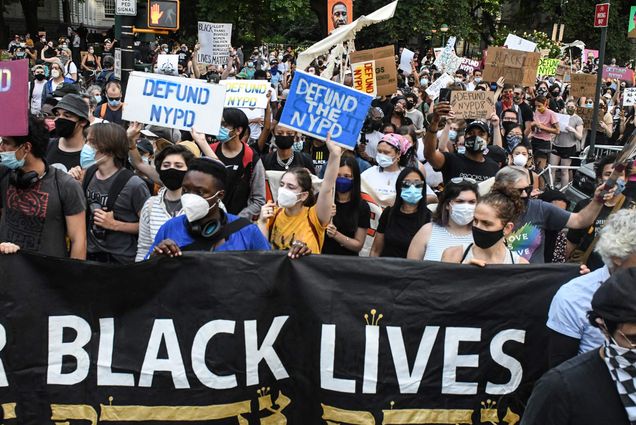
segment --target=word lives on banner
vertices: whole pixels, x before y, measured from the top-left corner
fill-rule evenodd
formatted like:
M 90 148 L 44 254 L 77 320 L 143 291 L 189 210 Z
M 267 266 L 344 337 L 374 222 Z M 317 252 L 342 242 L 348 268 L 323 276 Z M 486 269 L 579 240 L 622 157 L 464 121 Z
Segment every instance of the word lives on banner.
M 484 270 L 471 266 L 401 260 L 314 256 L 291 261 L 282 253 L 189 253 L 174 259 L 161 258 L 130 266 L 116 267 L 23 254 L 0 256 L 0 274 L 4 277 L 0 305 L 0 402 L 5 424 L 190 423 L 257 425 L 316 424 L 388 425 L 393 424 L 517 424 L 534 383 L 547 369 L 545 321 L 550 301 L 560 285 L 578 275 L 578 266 L 490 266 Z

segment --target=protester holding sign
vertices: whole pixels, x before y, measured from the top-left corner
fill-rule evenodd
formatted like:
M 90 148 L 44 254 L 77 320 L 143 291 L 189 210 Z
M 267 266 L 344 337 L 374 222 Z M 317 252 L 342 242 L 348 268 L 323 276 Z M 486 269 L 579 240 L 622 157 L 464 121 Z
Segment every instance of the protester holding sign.
M 525 133 L 527 137 L 531 139 L 532 147 L 535 160 L 535 164 L 537 168 L 543 170 L 548 163 L 552 148 L 551 147 L 553 136 L 559 134 L 559 128 L 557 114 L 547 108 L 548 101 L 546 97 L 540 95 L 535 98 L 535 105 L 536 109 L 534 113 L 533 121 L 530 126 L 526 128 Z
M 48 133 L 42 121 L 30 116 L 28 136 L 3 136 L 0 140 L 0 241 L 14 243 L 22 249 L 56 257 L 86 258 L 86 234 L 85 215 L 86 203 L 79 184 L 70 176 L 64 172 L 47 164 L 45 160 L 46 149 L 49 142 Z M 67 248 L 67 236 L 70 243 L 70 249 Z
M 550 164 L 558 166 L 570 166 L 572 162 L 572 157 L 576 155 L 581 142 L 583 138 L 583 121 L 576 113 L 576 103 L 571 99 L 566 106 L 566 111 L 569 116 L 567 125 L 564 129 L 560 124 L 560 132 L 554 140 L 554 149 L 553 153 L 550 157 Z M 569 184 L 570 178 L 570 169 L 561 169 L 561 175 L 560 186 L 565 187 Z M 553 179 L 556 173 L 552 171 Z

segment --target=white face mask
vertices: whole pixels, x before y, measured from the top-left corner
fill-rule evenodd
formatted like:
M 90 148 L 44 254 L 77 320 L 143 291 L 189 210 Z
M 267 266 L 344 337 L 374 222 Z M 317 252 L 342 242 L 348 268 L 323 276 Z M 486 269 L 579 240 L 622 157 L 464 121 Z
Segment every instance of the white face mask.
M 377 153 L 376 157 L 376 161 L 381 168 L 385 168 L 389 167 L 394 164 L 395 159 L 387 155 L 381 153 Z
M 207 215 L 209 210 L 216 206 L 218 202 L 212 205 L 208 205 L 208 200 L 214 198 L 219 192 L 207 199 L 198 195 L 186 193 L 182 195 L 181 200 L 183 212 L 186 216 L 188 221 L 191 223 L 201 219 Z
M 55 79 L 60 77 L 60 71 L 56 69 L 55 69 L 51 71 L 51 76 Z
M 513 161 L 514 165 L 522 167 L 525 167 L 528 161 L 528 157 L 522 154 L 517 154 L 513 156 Z
M 298 203 L 298 194 L 284 187 L 279 187 L 277 197 L 277 202 L 280 207 L 285 208 L 290 208 L 294 206 Z
M 464 204 L 455 204 L 451 205 L 450 219 L 457 224 L 464 226 L 472 222 L 474 218 L 475 204 Z

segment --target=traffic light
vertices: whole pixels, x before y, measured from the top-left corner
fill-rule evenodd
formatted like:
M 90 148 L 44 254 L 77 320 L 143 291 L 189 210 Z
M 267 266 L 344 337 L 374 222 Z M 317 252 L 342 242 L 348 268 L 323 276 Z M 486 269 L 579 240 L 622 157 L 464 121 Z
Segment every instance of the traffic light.
M 180 23 L 179 8 L 179 0 L 149 0 L 148 3 L 147 20 L 149 29 L 178 31 Z

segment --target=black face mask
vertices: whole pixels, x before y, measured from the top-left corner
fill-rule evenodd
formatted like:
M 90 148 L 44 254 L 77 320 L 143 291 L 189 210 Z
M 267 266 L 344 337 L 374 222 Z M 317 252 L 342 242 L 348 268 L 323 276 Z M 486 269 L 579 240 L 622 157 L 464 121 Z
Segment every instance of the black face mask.
M 44 74 L 35 74 L 34 78 L 39 81 L 42 81 L 47 78 L 46 77 Z
M 408 110 L 412 109 L 415 105 L 415 103 L 413 102 L 407 102 L 406 106 Z
M 473 226 L 472 229 L 473 239 L 476 246 L 482 249 L 487 249 L 491 247 L 497 243 L 500 239 L 504 237 L 503 229 L 496 231 L 486 231 Z
M 77 122 L 70 120 L 62 118 L 57 118 L 55 122 L 56 124 L 56 134 L 60 137 L 68 138 L 74 133 L 77 123 Z
M 506 133 L 507 133 L 517 126 L 518 126 L 518 123 L 516 122 L 504 122 L 503 121 L 502 126 Z
M 180 170 L 171 168 L 169 169 L 163 169 L 159 171 L 159 176 L 162 182 L 167 189 L 172 190 L 176 190 L 182 187 L 182 183 L 187 170 Z
M 294 136 L 275 136 L 275 142 L 276 146 L 280 149 L 288 149 L 292 147 L 294 143 Z

